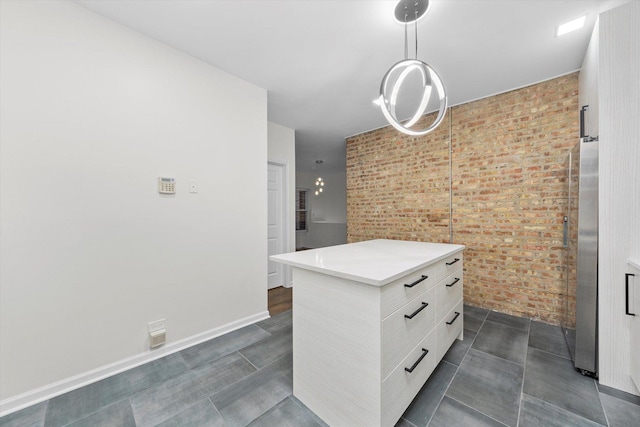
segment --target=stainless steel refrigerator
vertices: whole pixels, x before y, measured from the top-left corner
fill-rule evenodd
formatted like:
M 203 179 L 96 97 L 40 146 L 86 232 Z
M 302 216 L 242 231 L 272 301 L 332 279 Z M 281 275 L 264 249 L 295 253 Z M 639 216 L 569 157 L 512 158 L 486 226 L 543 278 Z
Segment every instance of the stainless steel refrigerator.
M 566 219 L 565 240 L 567 247 L 567 287 L 566 298 L 567 304 L 564 322 L 565 334 L 574 362 L 574 366 L 583 374 L 597 377 L 598 367 L 598 248 L 598 143 L 597 138 L 582 135 L 578 144 L 571 151 L 569 156 L 568 197 L 568 210 Z

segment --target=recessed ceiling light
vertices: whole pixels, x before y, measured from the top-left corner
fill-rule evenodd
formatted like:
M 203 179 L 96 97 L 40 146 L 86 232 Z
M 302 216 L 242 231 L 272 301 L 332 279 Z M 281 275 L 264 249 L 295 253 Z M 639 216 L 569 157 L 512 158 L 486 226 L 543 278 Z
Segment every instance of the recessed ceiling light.
M 565 34 L 579 29 L 583 27 L 585 23 L 586 19 L 586 15 L 585 15 L 578 18 L 563 24 L 559 25 L 556 30 L 556 36 L 560 36 Z

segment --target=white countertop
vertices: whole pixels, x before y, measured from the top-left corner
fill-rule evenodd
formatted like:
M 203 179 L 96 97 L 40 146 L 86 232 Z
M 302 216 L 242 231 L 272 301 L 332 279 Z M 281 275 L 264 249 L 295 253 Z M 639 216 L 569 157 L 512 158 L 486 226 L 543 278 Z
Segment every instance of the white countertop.
M 640 260 L 634 259 L 628 258 L 630 259 L 627 259 L 628 264 L 634 267 L 639 270 L 640 270 Z
M 465 246 L 461 245 L 390 240 L 371 240 L 361 242 L 270 256 L 270 260 L 288 265 L 329 275 L 356 281 L 376 286 L 382 286 L 395 280 L 463 250 Z

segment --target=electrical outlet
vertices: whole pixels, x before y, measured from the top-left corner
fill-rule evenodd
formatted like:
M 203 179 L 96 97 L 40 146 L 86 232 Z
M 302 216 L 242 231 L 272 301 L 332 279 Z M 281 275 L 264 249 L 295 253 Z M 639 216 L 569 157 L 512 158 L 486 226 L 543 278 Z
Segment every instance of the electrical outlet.
M 163 330 L 159 330 L 154 332 L 149 332 L 150 338 L 149 343 L 151 348 L 156 348 L 165 344 L 166 342 L 166 332 L 163 328 Z
M 149 333 L 160 330 L 165 329 L 165 319 L 162 319 L 154 321 L 148 323 L 148 329 Z
M 197 181 L 189 181 L 189 193 L 198 193 Z

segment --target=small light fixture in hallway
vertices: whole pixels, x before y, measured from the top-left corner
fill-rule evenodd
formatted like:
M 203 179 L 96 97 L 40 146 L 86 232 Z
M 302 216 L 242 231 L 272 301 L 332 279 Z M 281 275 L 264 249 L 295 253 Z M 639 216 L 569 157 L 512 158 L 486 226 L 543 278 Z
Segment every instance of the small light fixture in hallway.
M 325 183 L 322 177 L 318 176 L 315 181 L 315 195 L 318 196 L 323 192 L 323 190 Z M 323 164 L 323 160 L 316 160 L 315 162 L 318 166 L 322 164 Z
M 380 88 L 379 104 L 383 114 L 389 123 L 400 132 L 414 136 L 424 135 L 434 130 L 443 120 L 447 107 L 447 99 L 443 83 L 434 69 L 424 62 L 417 59 L 417 21 L 424 16 L 429 8 L 429 0 L 400 0 L 396 6 L 394 15 L 397 21 L 405 24 L 405 59 L 398 62 L 391 67 L 384 76 Z M 399 93 L 403 84 L 412 72 L 417 72 L 422 94 L 418 107 L 412 117 L 403 123 L 398 119 L 396 109 Z M 411 129 L 426 112 L 434 87 L 439 99 L 439 112 L 434 122 L 425 129 Z M 407 35 L 407 24 L 412 22 L 415 24 L 415 59 L 409 59 Z

